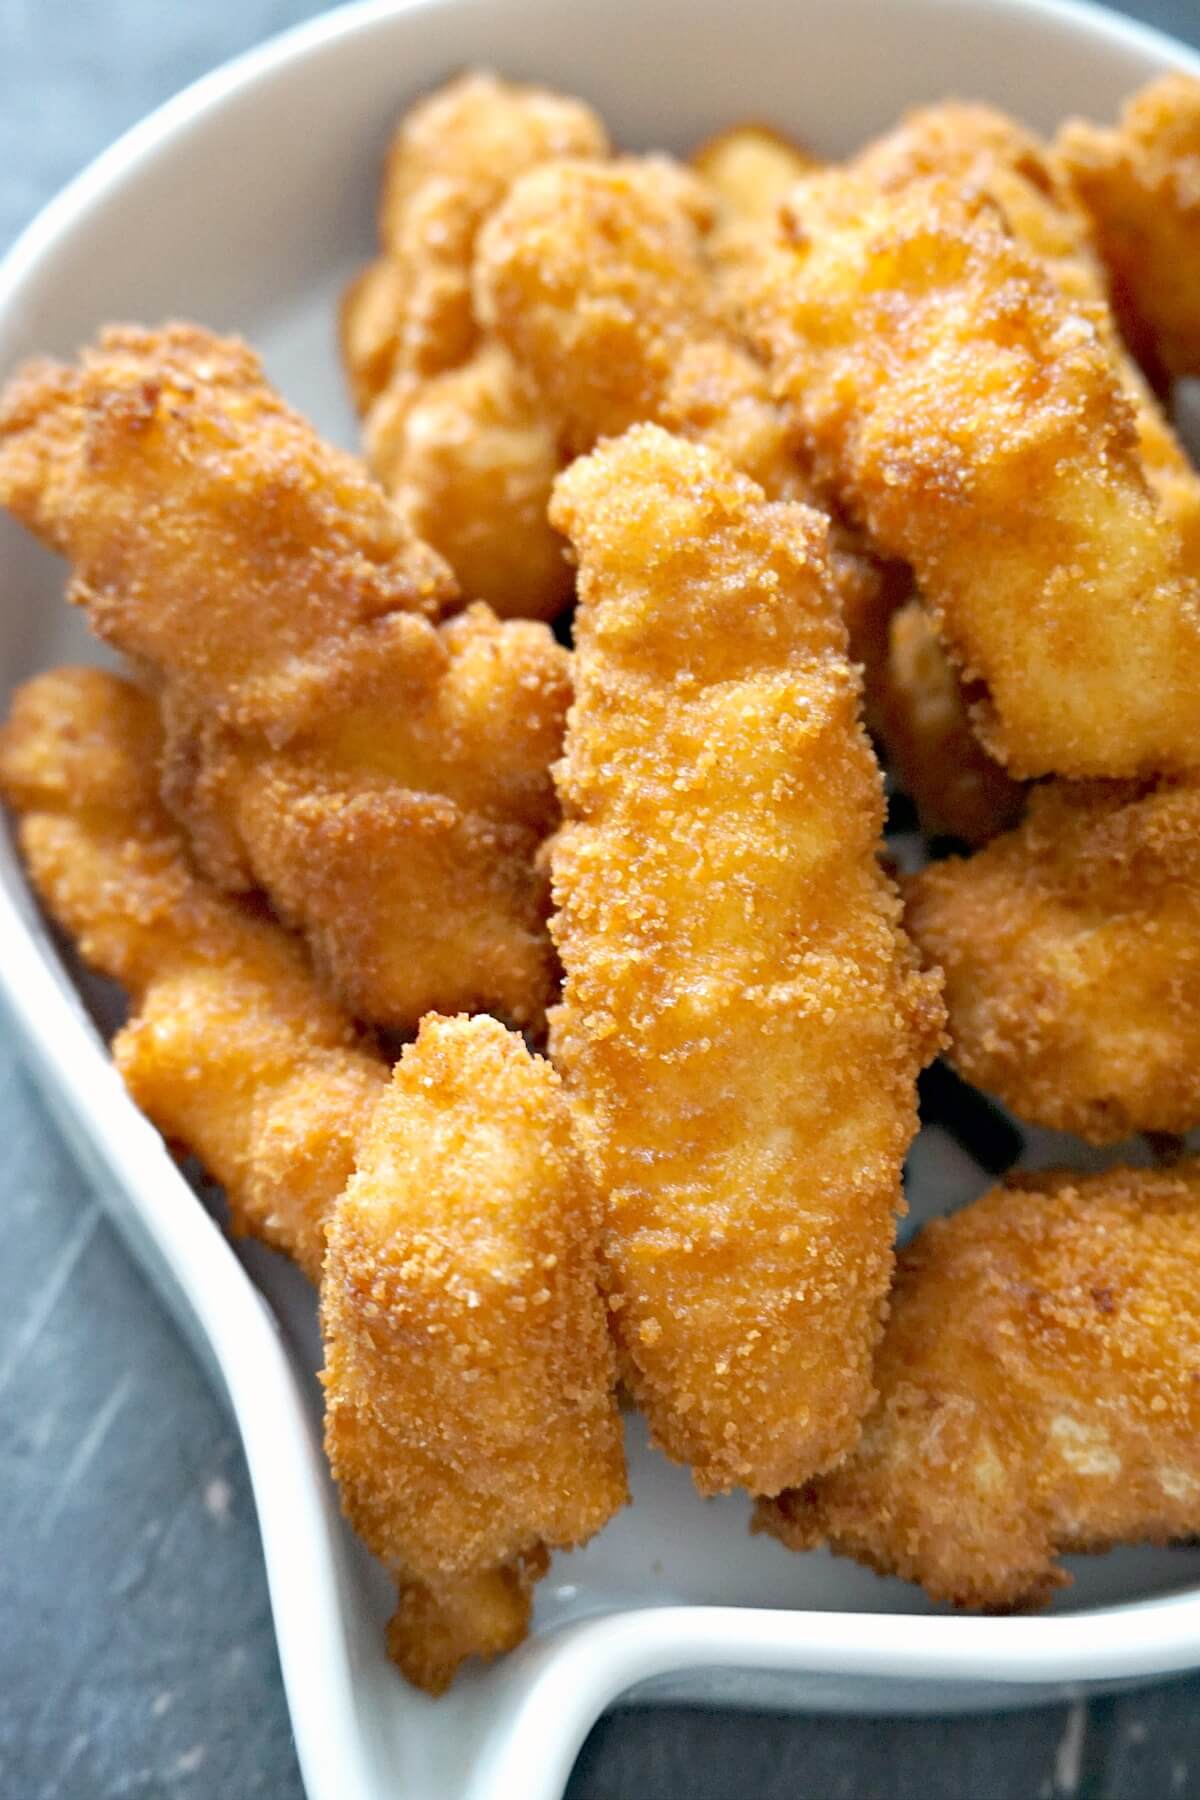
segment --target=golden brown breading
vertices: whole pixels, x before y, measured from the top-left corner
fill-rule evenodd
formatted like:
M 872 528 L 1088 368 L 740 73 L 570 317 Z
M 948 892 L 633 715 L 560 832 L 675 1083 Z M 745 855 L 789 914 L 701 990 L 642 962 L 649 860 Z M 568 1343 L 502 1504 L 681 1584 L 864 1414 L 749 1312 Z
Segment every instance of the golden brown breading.
M 876 713 L 879 732 L 898 783 L 914 802 L 924 832 L 952 837 L 972 846 L 982 845 L 1017 822 L 1023 808 L 1025 792 L 987 752 L 971 730 L 960 684 L 944 654 L 926 610 L 916 598 L 899 609 L 890 620 L 888 662 L 876 674 Z
M 416 621 L 407 656 L 376 672 L 363 694 L 345 693 L 342 710 L 277 752 L 187 712 L 170 713 L 165 786 L 175 811 L 186 821 L 204 866 L 228 887 L 262 886 L 285 919 L 304 932 L 319 969 L 355 1015 L 399 1029 L 414 1028 L 426 1011 L 451 1004 L 470 1010 L 494 1009 L 521 1025 L 539 1029 L 554 979 L 554 956 L 545 930 L 549 889 L 536 852 L 558 817 L 550 768 L 559 751 L 569 694 L 568 657 L 541 623 L 498 620 L 478 604 L 436 630 Z
M 586 1154 L 608 1206 L 605 1240 L 611 1307 L 629 1381 L 660 1448 L 692 1466 L 699 1489 L 771 1492 L 847 1452 L 871 1398 L 870 1363 L 889 1279 L 902 1158 L 915 1128 L 915 1075 L 936 1044 L 942 1018 L 934 979 L 919 976 L 874 852 L 883 820 L 880 777 L 856 717 L 858 697 L 827 552 L 825 518 L 802 506 L 765 503 L 761 491 L 713 452 L 643 425 L 574 464 L 558 481 L 553 514 L 580 558 L 575 696 L 558 778 L 568 820 L 551 847 L 557 915 L 552 927 L 565 967 L 564 1001 L 552 1016 L 552 1045 L 576 1107 Z
M 562 162 L 546 165 L 518 181 L 480 234 L 476 266 L 477 307 L 539 393 L 546 414 L 557 418 L 568 458 L 637 422 L 652 422 L 719 451 L 776 498 L 809 499 L 812 484 L 797 458 L 797 444 L 769 395 L 764 374 L 727 323 L 705 254 L 704 234 L 713 217 L 713 197 L 689 172 L 666 159 L 653 157 L 607 164 Z M 870 669 L 882 654 L 887 619 L 902 589 L 854 537 L 838 526 L 832 546 L 854 653 Z
M 76 562 L 75 589 L 101 633 L 162 678 L 169 733 L 166 798 L 191 831 L 204 871 L 227 888 L 262 886 L 280 912 L 305 931 L 316 959 L 346 1005 L 373 1023 L 406 1030 L 429 1008 L 490 1007 L 523 1024 L 538 1025 L 553 979 L 545 883 L 534 867 L 538 844 L 557 818 L 549 766 L 557 753 L 568 695 L 567 656 L 543 625 L 499 624 L 482 608 L 442 628 L 400 605 L 425 606 L 454 592 L 439 558 L 390 519 L 390 508 L 351 459 L 329 450 L 274 397 L 249 351 L 189 327 L 107 334 L 80 367 L 19 380 L 0 429 L 0 497 Z
M 546 1568 L 546 1547 L 573 1546 L 592 1536 L 627 1499 L 613 1355 L 598 1286 L 599 1203 L 572 1139 L 570 1115 L 555 1072 L 494 1020 L 429 1017 L 402 1057 L 359 1151 L 358 1171 L 335 1209 L 322 1288 L 327 1450 L 349 1520 L 401 1580 L 401 1608 L 390 1629 L 391 1650 L 409 1678 L 433 1693 L 445 1688 L 463 1657 L 511 1647 L 527 1628 L 529 1582 Z M 430 1630 L 431 1606 L 442 1623 Z
M 907 925 L 927 959 L 945 970 L 952 1061 L 967 1079 L 994 1092 L 1024 1119 L 1100 1142 L 1116 1141 L 1139 1129 L 1181 1134 L 1200 1122 L 1200 785 L 1165 783 L 1147 793 L 1123 785 L 1052 783 L 1034 790 L 1025 823 L 968 860 L 951 859 L 924 870 L 908 887 Z
M 1134 413 L 1147 479 L 1169 514 L 1195 516 L 1200 510 L 1200 481 L 1142 373 L 1127 352 L 1110 311 L 1108 274 L 1100 258 L 1091 222 L 1049 148 L 1013 119 L 990 107 L 949 102 L 913 111 L 900 125 L 860 153 L 852 166 L 887 192 L 896 192 L 925 176 L 940 175 L 994 200 L 1012 234 L 1040 259 L 1068 301 L 1094 304 L 1090 316 L 1103 335 Z
M 185 324 L 156 331 L 110 327 L 73 367 L 35 362 L 17 375 L 0 402 L 0 502 L 73 564 L 72 598 L 85 607 L 94 630 L 127 654 L 186 681 L 196 706 L 237 726 L 260 729 L 277 741 L 319 715 L 341 683 L 373 666 L 414 614 L 437 614 L 455 597 L 454 585 L 442 560 L 410 532 L 354 459 L 324 443 L 268 386 L 257 357 L 244 345 Z
M 951 656 L 977 689 L 971 719 L 987 746 L 1014 774 L 1122 775 L 1190 768 L 1200 754 L 1200 605 L 1195 581 L 1183 572 L 1180 534 L 1151 494 L 1133 408 L 1113 357 L 1103 314 L 1065 296 L 1043 263 L 1010 235 L 991 200 L 941 178 L 916 181 L 891 195 L 855 172 L 832 171 L 798 184 L 785 204 L 783 229 L 749 284 L 748 325 L 805 433 L 818 468 L 886 552 L 910 562 Z
M 1044 144 L 1009 116 L 984 105 L 946 102 L 914 111 L 855 157 L 853 168 L 887 192 L 899 192 L 914 181 L 936 174 L 994 201 L 1013 235 L 1039 258 L 1068 301 L 1091 303 L 1134 414 L 1145 475 L 1166 513 L 1195 541 L 1200 525 L 1200 481 L 1142 374 L 1126 353 L 1109 311 L 1107 278 L 1094 242 L 1090 223 Z M 955 830 L 969 842 L 981 842 L 1015 820 L 1016 789 L 972 734 L 965 701 L 954 696 L 954 675 L 918 613 L 911 611 L 894 627 L 890 668 L 877 671 L 878 706 L 871 715 L 886 740 L 890 727 L 916 802 L 938 830 Z M 941 733 L 953 719 L 957 752 L 937 767 Z M 922 756 L 922 733 L 933 732 Z
M 553 481 L 560 465 L 556 427 L 502 345 L 486 341 L 465 364 L 407 389 L 390 387 L 370 412 L 365 431 L 365 450 L 371 466 L 415 531 L 447 559 L 465 593 L 484 598 L 501 617 L 555 618 L 570 603 L 574 584 L 561 537 L 551 529 L 546 516 Z
M 805 489 L 787 430 L 768 392 L 763 372 L 724 327 L 705 259 L 702 234 L 712 220 L 712 199 L 698 179 L 662 158 L 647 158 L 608 163 L 563 161 L 538 168 L 517 182 L 480 232 L 474 285 L 478 315 L 502 339 L 560 424 L 561 443 L 568 457 L 587 451 L 603 436 L 617 435 L 635 422 L 650 421 L 715 446 L 773 494 L 790 496 Z
M 545 519 L 559 458 L 555 428 L 501 346 L 481 339 L 471 301 L 470 275 L 477 229 L 517 176 L 549 158 L 608 154 L 604 127 L 583 103 L 475 73 L 455 81 L 417 105 L 401 123 L 390 153 L 381 211 L 381 257 L 358 277 L 342 302 L 342 346 L 359 410 L 365 413 L 365 447 L 373 470 L 420 535 L 446 557 L 466 594 L 486 600 L 502 616 L 553 618 L 570 602 L 572 587 L 560 540 Z
M 194 1151 L 226 1190 L 235 1229 L 251 1232 L 291 1254 L 314 1280 L 319 1273 L 327 1212 L 351 1173 L 359 1127 L 387 1082 L 387 1068 L 349 1019 L 320 992 L 298 944 L 262 913 L 223 896 L 192 872 L 178 831 L 157 800 L 156 771 L 161 735 L 154 701 L 129 683 L 99 670 L 80 668 L 44 673 L 19 691 L 0 739 L 0 788 L 20 819 L 20 844 L 34 882 L 53 916 L 74 939 L 84 960 L 128 989 L 133 1014 L 114 1042 L 114 1057 L 135 1099 L 167 1137 Z
M 533 87 L 504 82 L 485 72 L 472 72 L 455 79 L 414 106 L 401 121 L 388 153 L 379 217 L 381 258 L 358 278 L 345 297 L 341 314 L 342 348 L 361 412 L 394 380 L 408 383 L 461 365 L 473 351 L 478 335 L 471 307 L 470 271 L 476 231 L 516 178 L 539 163 L 556 158 L 608 155 L 607 133 L 597 115 L 582 102 Z
M 699 175 L 713 187 L 731 218 L 769 224 L 791 185 L 820 165 L 817 158 L 800 145 L 772 127 L 749 123 L 729 127 L 706 140 L 692 152 L 689 162 Z
M 827 1544 L 877 1569 L 919 1581 L 934 1599 L 995 1610 L 1041 1603 L 1069 1579 L 1055 1561 L 1059 1553 L 1100 1550 L 1118 1543 L 1191 1537 L 1200 1531 L 1200 1287 L 1200 1163 L 1154 1172 L 1119 1169 L 1088 1178 L 1069 1173 L 1018 1177 L 954 1216 L 931 1223 L 900 1256 L 890 1315 L 875 1366 L 879 1397 L 856 1451 L 835 1472 L 759 1507 L 756 1524 L 795 1549 Z
M 816 158 L 770 127 L 743 125 L 730 128 L 703 142 L 690 156 L 690 164 L 711 187 L 719 201 L 715 223 L 706 238 L 705 249 L 716 273 L 720 296 L 731 306 L 736 304 L 738 273 L 746 256 L 755 257 L 760 236 L 772 228 L 780 204 L 793 183 L 819 166 Z
M 1061 128 L 1054 146 L 1057 166 L 1091 218 L 1111 282 L 1114 304 L 1125 338 L 1152 375 L 1200 375 L 1200 308 L 1196 300 L 1196 283 L 1200 270 L 1200 80 L 1182 75 L 1170 75 L 1148 85 L 1126 103 L 1116 127 L 1107 129 L 1072 119 Z

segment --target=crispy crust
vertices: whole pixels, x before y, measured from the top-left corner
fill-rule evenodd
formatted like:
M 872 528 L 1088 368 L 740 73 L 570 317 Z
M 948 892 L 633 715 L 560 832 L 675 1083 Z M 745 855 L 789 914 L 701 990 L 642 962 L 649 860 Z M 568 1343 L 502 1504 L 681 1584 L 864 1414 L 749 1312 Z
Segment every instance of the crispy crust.
M 1200 1527 L 1200 1313 L 1194 1272 L 1200 1244 L 1200 1165 L 1193 1161 L 1159 1173 L 1121 1169 L 1087 1179 L 1067 1172 L 1016 1178 L 956 1215 L 930 1224 L 900 1256 L 889 1321 L 875 1365 L 879 1397 L 857 1450 L 837 1471 L 758 1508 L 756 1524 L 798 1550 L 824 1543 L 879 1570 L 920 1582 L 932 1598 L 978 1609 L 1003 1610 L 1042 1604 L 1069 1579 L 1056 1560 L 1060 1553 L 1193 1536 Z
M 598 1285 L 599 1206 L 575 1146 L 558 1076 L 493 1019 L 429 1019 L 405 1052 L 360 1147 L 358 1170 L 336 1209 L 322 1289 L 327 1449 L 350 1522 L 402 1581 L 401 1606 L 390 1631 L 391 1650 L 411 1680 L 439 1692 L 466 1654 L 494 1654 L 525 1634 L 529 1581 L 546 1568 L 545 1547 L 578 1545 L 599 1529 L 627 1498 L 613 1356 Z M 436 1632 L 427 1627 L 431 1605 L 443 1622 Z
M 995 1093 L 1024 1119 L 1100 1142 L 1116 1142 L 1138 1129 L 1182 1134 L 1200 1122 L 1200 786 L 1165 782 L 1149 791 L 1119 786 L 1051 784 L 1034 790 L 1026 822 L 967 861 L 953 858 L 928 868 L 907 886 L 906 921 L 924 957 L 944 970 L 952 1061 L 965 1077 Z
M 773 504 L 717 455 L 644 425 L 575 464 L 558 482 L 554 515 L 580 557 L 575 696 L 559 782 L 568 821 L 552 845 L 557 941 L 565 969 L 564 1001 L 552 1016 L 552 1048 L 573 1096 L 591 1169 L 607 1200 L 606 1252 L 613 1319 L 630 1383 L 660 1447 L 691 1465 L 699 1488 L 770 1492 L 846 1453 L 871 1398 L 869 1367 L 890 1274 L 901 1160 L 915 1128 L 915 1075 L 936 1044 L 941 1020 L 935 980 L 920 977 L 898 924 L 898 905 L 874 858 L 883 813 L 879 774 L 857 721 L 857 683 L 848 663 L 820 514 Z
M 259 909 L 227 898 L 194 874 L 177 829 L 157 800 L 156 769 L 161 733 L 154 702 L 131 684 L 97 669 L 52 670 L 20 689 L 0 739 L 0 788 L 20 819 L 20 844 L 34 882 L 53 917 L 72 935 L 84 960 L 128 989 L 132 1014 L 114 1042 L 114 1058 L 136 1102 L 168 1138 L 194 1152 L 226 1190 L 234 1227 L 284 1249 L 316 1280 L 329 1208 L 351 1173 L 359 1129 L 386 1084 L 387 1070 L 373 1046 L 319 989 L 298 944 Z

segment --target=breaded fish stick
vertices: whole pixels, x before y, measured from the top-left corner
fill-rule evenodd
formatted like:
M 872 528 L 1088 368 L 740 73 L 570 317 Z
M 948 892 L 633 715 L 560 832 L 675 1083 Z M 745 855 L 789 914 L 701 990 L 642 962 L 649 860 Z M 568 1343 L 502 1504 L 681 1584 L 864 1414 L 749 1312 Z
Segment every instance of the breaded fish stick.
M 683 168 L 656 157 L 608 163 L 561 161 L 536 169 L 517 182 L 479 234 L 475 274 L 478 316 L 501 338 L 559 422 L 563 450 L 571 457 L 638 422 L 651 421 L 716 447 L 774 495 L 796 495 L 804 487 L 791 442 L 761 369 L 724 327 L 703 252 L 703 233 L 713 219 L 713 201 L 702 183 Z
M 1195 579 L 1182 568 L 1182 539 L 1151 493 L 1133 409 L 1112 355 L 1104 314 L 1067 299 L 1044 264 L 1011 236 L 992 201 L 937 177 L 886 194 L 860 174 L 835 171 L 810 178 L 792 191 L 777 242 L 761 262 L 747 300 L 749 329 L 795 412 L 818 466 L 884 551 L 909 561 L 952 658 L 975 689 L 973 724 L 1012 775 L 1126 776 L 1191 767 L 1200 751 L 1200 600 Z
M 759 1507 L 756 1524 L 796 1550 L 826 1544 L 880 1571 L 918 1581 L 934 1599 L 994 1611 L 1039 1604 L 1070 1579 L 1056 1561 L 1061 1553 L 1097 1551 L 1122 1543 L 1193 1537 L 1200 1529 L 1200 1287 L 1200 1164 L 1191 1161 L 1160 1172 L 1120 1169 L 1092 1177 L 1058 1174 L 1019 1176 L 951 1217 L 932 1222 L 900 1256 L 890 1315 L 874 1370 L 880 1394 L 857 1449 L 836 1471 Z
M 461 77 L 417 104 L 400 124 L 389 155 L 380 213 L 381 256 L 353 284 L 342 303 L 342 347 L 359 410 L 365 414 L 364 445 L 371 467 L 417 532 L 446 557 L 466 594 L 486 600 L 502 616 L 553 617 L 569 603 L 573 586 L 561 543 L 544 516 L 559 460 L 555 428 L 502 346 L 482 340 L 471 301 L 471 269 L 477 228 L 519 175 L 547 159 L 608 155 L 607 135 L 597 116 L 581 102 L 477 73 Z
M 606 157 L 610 150 L 604 124 L 584 102 L 474 71 L 455 79 L 414 105 L 401 122 L 389 149 L 379 210 L 380 257 L 354 283 L 344 299 L 341 317 L 342 348 L 360 411 L 365 412 L 390 383 L 418 380 L 461 366 L 475 349 L 479 335 L 471 300 L 471 267 L 476 231 L 518 177 L 540 163 L 564 157 Z
M 776 498 L 809 498 L 812 484 L 797 458 L 798 445 L 770 396 L 764 372 L 741 344 L 724 316 L 705 253 L 704 233 L 713 220 L 714 198 L 688 171 L 662 158 L 642 158 L 606 164 L 562 161 L 537 169 L 517 182 L 478 237 L 476 306 L 560 423 L 561 440 L 568 456 L 588 451 L 603 436 L 617 435 L 636 422 L 652 422 L 716 449 Z M 869 663 L 902 588 L 855 543 L 837 533 L 833 551 L 854 653 Z
M 510 1649 L 527 1631 L 530 1582 L 545 1570 L 547 1547 L 577 1545 L 594 1534 L 627 1499 L 613 1354 L 598 1286 L 599 1205 L 572 1138 L 569 1112 L 555 1072 L 494 1020 L 429 1018 L 404 1052 L 360 1149 L 357 1173 L 336 1208 L 322 1289 L 327 1449 L 348 1517 L 400 1579 L 402 1596 L 388 1636 L 393 1655 L 411 1680 L 440 1693 L 464 1656 Z
M 276 743 L 317 718 L 341 683 L 362 674 L 411 629 L 411 615 L 437 615 L 456 597 L 446 565 L 404 526 L 356 460 L 326 444 L 268 386 L 258 359 L 245 345 L 185 324 L 158 331 L 109 327 L 75 367 L 35 361 L 17 374 L 0 400 L 0 502 L 72 565 L 71 594 L 101 637 L 145 664 L 185 681 L 197 706 L 235 726 L 257 729 Z
M 18 816 L 20 846 L 37 889 L 86 962 L 128 989 L 132 1015 L 114 1042 L 114 1058 L 136 1101 L 168 1138 L 192 1149 L 225 1189 L 235 1230 L 251 1232 L 291 1255 L 313 1280 L 320 1274 L 326 1216 L 351 1173 L 360 1126 L 387 1085 L 387 1066 L 348 1018 L 317 987 L 299 945 L 265 915 L 221 894 L 193 873 L 179 831 L 158 802 L 156 772 L 162 737 L 154 701 L 128 682 L 95 669 L 77 668 L 41 674 L 19 691 L 0 737 L 0 789 Z
M 248 349 L 187 326 L 107 333 L 75 370 L 39 364 L 17 379 L 0 411 L 0 499 L 74 564 L 73 592 L 102 636 L 149 668 L 164 685 L 167 800 L 188 826 L 205 872 L 228 889 L 262 886 L 285 919 L 302 930 L 338 997 L 357 1015 L 390 1028 L 411 1029 L 429 1007 L 488 1007 L 536 1027 L 550 989 L 552 958 L 544 927 L 547 895 L 533 860 L 556 812 L 549 766 L 557 753 L 568 692 L 566 655 L 544 626 L 499 624 L 481 607 L 438 631 L 420 612 L 449 601 L 455 591 L 441 560 L 402 527 L 356 462 L 330 449 L 275 397 Z
M 545 927 L 550 897 L 538 847 L 558 818 L 550 767 L 559 751 L 569 694 L 568 657 L 541 623 L 498 620 L 480 603 L 435 629 L 416 621 L 404 653 L 343 694 L 339 710 L 278 752 L 169 703 L 164 792 L 190 832 L 205 869 L 231 890 L 261 885 L 285 920 L 304 932 L 319 971 L 355 1015 L 392 1028 L 413 1029 L 425 1013 L 447 1005 L 494 1011 L 537 1030 L 554 980 L 553 955 Z
M 439 1692 L 464 1656 L 508 1650 L 527 1630 L 530 1584 L 546 1569 L 546 1549 L 589 1537 L 626 1498 L 611 1352 L 597 1277 L 598 1205 L 573 1145 L 556 1075 L 493 1019 L 428 1021 L 392 1084 L 382 1058 L 320 991 L 297 944 L 266 916 L 220 894 L 192 872 L 180 836 L 157 799 L 154 771 L 161 739 L 154 701 L 126 681 L 90 668 L 43 674 L 20 691 L 0 739 L 0 787 L 20 818 L 20 842 L 36 887 L 90 964 L 128 987 L 133 1012 L 112 1049 L 134 1099 L 169 1138 L 193 1150 L 225 1188 L 234 1225 L 286 1251 L 318 1282 L 331 1218 L 335 1241 L 324 1283 L 330 1452 L 352 1522 L 405 1582 L 390 1641 L 410 1678 Z
M 1200 80 L 1182 75 L 1170 75 L 1148 85 L 1127 102 L 1115 128 L 1101 128 L 1079 119 L 1066 122 L 1053 144 L 1057 165 L 1093 222 L 1101 254 L 1108 268 L 1116 311 L 1126 340 L 1152 377 L 1200 375 L 1200 310 L 1195 295 L 1200 271 Z
M 902 1159 L 916 1127 L 915 1077 L 937 1042 L 942 1017 L 934 978 L 919 976 L 875 852 L 883 815 L 880 777 L 862 730 L 821 515 L 797 505 L 773 504 L 717 454 L 645 425 L 577 462 L 558 480 L 553 516 L 579 556 L 575 702 L 557 775 L 568 821 L 552 844 L 556 939 L 566 972 L 563 1003 L 552 1015 L 552 1051 L 569 1084 L 590 1166 L 608 1206 L 604 1241 L 612 1311 L 627 1378 L 661 1449 L 691 1466 L 702 1493 L 742 1486 L 769 1494 L 848 1451 L 872 1398 L 870 1363 L 889 1282 Z
M 948 859 L 925 870 L 907 886 L 907 927 L 928 961 L 944 970 L 952 1062 L 966 1078 L 996 1094 L 1026 1121 L 1111 1143 L 1139 1130 L 1184 1134 L 1200 1122 L 1200 785 L 1166 782 L 1147 792 L 1125 786 L 1052 784 L 1034 789 L 1025 822 L 968 860 Z

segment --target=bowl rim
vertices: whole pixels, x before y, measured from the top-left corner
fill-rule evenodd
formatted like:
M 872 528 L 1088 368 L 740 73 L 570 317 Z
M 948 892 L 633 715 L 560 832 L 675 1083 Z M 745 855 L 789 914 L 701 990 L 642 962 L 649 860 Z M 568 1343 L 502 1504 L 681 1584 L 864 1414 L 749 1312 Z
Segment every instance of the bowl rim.
M 29 897 L 19 862 L 6 834 L 0 844 L 0 993 L 43 1096 L 137 1257 L 156 1280 L 178 1320 L 182 1306 L 195 1323 L 201 1357 L 231 1405 L 244 1444 L 258 1514 L 283 1676 L 302 1775 L 311 1800 L 369 1800 L 359 1781 L 353 1660 L 338 1590 L 338 1539 L 309 1429 L 304 1391 L 274 1315 L 225 1238 L 194 1197 L 159 1136 L 131 1102 Z M 1162 1596 L 1045 1618 L 982 1618 L 704 1606 L 650 1606 L 576 1622 L 537 1637 L 511 1663 L 507 1726 L 468 1788 L 472 1799 L 519 1792 L 531 1800 L 559 1796 L 584 1735 L 605 1706 L 637 1683 L 686 1670 L 729 1668 L 1014 1685 L 1152 1678 L 1200 1664 L 1200 1587 Z M 349 38 L 383 29 L 398 15 L 453 8 L 458 0 L 357 0 L 273 36 L 200 77 L 135 124 L 77 174 L 24 228 L 0 263 L 0 323 L 18 307 L 24 287 L 92 209 L 137 179 L 143 166 L 227 101 Z M 930 4 L 1059 23 L 1200 77 L 1200 53 L 1157 29 L 1083 0 L 930 0 Z

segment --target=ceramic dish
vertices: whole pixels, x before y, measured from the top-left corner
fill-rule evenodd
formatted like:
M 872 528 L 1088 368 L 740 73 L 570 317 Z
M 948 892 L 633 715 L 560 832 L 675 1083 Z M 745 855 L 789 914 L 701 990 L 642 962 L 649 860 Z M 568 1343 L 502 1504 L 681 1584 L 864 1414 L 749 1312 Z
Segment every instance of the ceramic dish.
M 382 1655 L 387 1585 L 341 1525 L 320 1454 L 313 1297 L 293 1271 L 264 1251 L 234 1251 L 115 1078 L 94 1021 L 98 997 L 76 983 L 39 917 L 7 838 L 0 842 L 0 983 L 47 1098 L 139 1260 L 207 1362 L 237 1417 L 256 1497 L 286 1686 L 310 1800 L 552 1800 L 593 1718 L 618 1695 L 789 1707 L 914 1711 L 1015 1704 L 1200 1664 L 1200 1550 L 1138 1551 L 1074 1565 L 1078 1582 L 1044 1619 L 939 1617 L 913 1589 L 819 1554 L 800 1558 L 747 1535 L 744 1501 L 703 1502 L 630 1428 L 634 1504 L 586 1551 L 558 1559 L 539 1596 L 536 1637 L 502 1666 L 466 1676 L 436 1704 L 410 1691 Z M 618 0 L 587 9 L 552 0 L 427 0 L 413 4 L 356 6 L 317 20 L 205 79 L 121 140 L 43 213 L 0 268 L 0 372 L 31 351 L 73 352 L 106 319 L 187 316 L 249 336 L 286 394 L 335 438 L 354 441 L 333 342 L 334 297 L 368 250 L 381 149 L 402 105 L 468 62 L 586 94 L 626 146 L 685 146 L 747 113 L 791 127 L 824 152 L 843 152 L 912 103 L 956 93 L 992 100 L 1046 129 L 1072 109 L 1108 118 L 1125 92 L 1172 65 L 1200 73 L 1200 58 L 1101 11 L 1029 0 Z M 62 568 L 0 520 L 0 684 L 5 689 L 42 666 L 97 653 L 61 600 Z M 916 1217 L 972 1197 L 989 1183 L 979 1157 L 937 1129 L 924 1134 L 909 1168 Z M 1054 1159 L 1054 1144 L 1027 1144 L 1027 1160 Z

